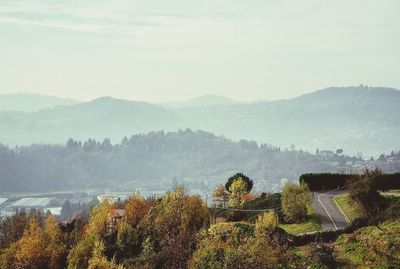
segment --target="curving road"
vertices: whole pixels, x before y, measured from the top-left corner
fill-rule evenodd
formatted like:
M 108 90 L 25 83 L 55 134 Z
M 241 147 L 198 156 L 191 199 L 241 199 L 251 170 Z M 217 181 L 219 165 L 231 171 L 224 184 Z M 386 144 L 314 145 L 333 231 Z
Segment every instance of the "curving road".
M 336 204 L 333 200 L 333 196 L 345 192 L 342 190 L 335 190 L 327 192 L 313 192 L 312 207 L 313 205 L 314 212 L 319 218 L 321 222 L 321 227 L 322 231 L 335 230 L 346 228 L 350 222 L 341 210 Z

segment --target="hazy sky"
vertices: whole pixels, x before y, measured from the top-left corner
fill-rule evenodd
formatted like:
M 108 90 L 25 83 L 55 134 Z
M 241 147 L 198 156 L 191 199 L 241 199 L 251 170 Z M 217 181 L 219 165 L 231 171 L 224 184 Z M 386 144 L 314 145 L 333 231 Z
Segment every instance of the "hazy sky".
M 152 101 L 184 100 L 202 94 L 218 94 L 241 100 L 288 98 L 330 86 L 359 85 L 400 87 L 400 0 L 394 0 L 233 0 L 145 0 L 141 1 L 81 0 L 0 0 L 0 93 L 17 92 L 21 91 L 48 94 L 84 100 L 106 95 L 123 98 Z

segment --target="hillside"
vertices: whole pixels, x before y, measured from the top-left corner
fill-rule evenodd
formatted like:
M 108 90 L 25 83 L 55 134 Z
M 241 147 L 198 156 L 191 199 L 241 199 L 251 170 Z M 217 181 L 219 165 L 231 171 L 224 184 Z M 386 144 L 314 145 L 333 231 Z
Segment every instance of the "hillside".
M 317 148 L 323 149 L 330 148 L 342 148 L 349 152 L 375 153 L 379 151 L 385 151 L 399 143 L 398 134 L 400 134 L 400 120 L 397 116 L 400 112 L 400 91 L 392 89 L 380 88 L 352 87 L 348 88 L 330 88 L 288 100 L 226 106 L 202 108 L 186 108 L 178 111 L 186 120 L 191 122 L 190 128 L 208 130 L 218 134 L 223 133 L 234 139 L 246 138 L 258 141 L 266 141 L 283 147 L 287 147 L 292 144 L 313 151 Z
M 239 104 L 240 102 L 233 100 L 223 96 L 215 95 L 204 95 L 194 98 L 193 98 L 185 102 L 173 102 L 163 103 L 159 104 L 161 105 L 168 108 L 177 108 L 194 107 L 215 106 L 221 106 Z
M 179 183 L 184 183 L 187 188 L 204 194 L 211 192 L 216 185 L 238 171 L 243 172 L 255 181 L 254 191 L 280 191 L 281 179 L 298 180 L 300 175 L 309 172 L 336 172 L 341 169 L 352 169 L 356 167 L 378 166 L 388 172 L 399 171 L 398 163 L 365 161 L 343 155 L 326 161 L 320 156 L 303 151 L 291 150 L 285 151 L 273 146 L 245 140 L 237 142 L 202 131 L 183 130 L 176 132 L 167 133 L 161 132 L 151 132 L 145 135 L 135 135 L 124 139 L 118 144 L 111 144 L 109 140 L 97 141 L 90 139 L 86 141 L 78 141 L 70 139 L 63 145 L 34 145 L 14 148 L 0 145 L 0 180 L 1 192 L 44 191 L 101 188 L 110 188 L 116 191 L 123 191 L 139 189 L 153 191 L 165 190 Z M 342 157 L 347 166 L 340 165 Z
M 268 101 L 249 103 L 234 103 L 221 97 L 208 96 L 178 105 L 160 105 L 103 97 L 90 102 L 67 106 L 50 108 L 33 113 L 13 112 L 0 112 L 0 142 L 8 144 L 53 143 L 62 143 L 69 137 L 85 140 L 90 137 L 102 140 L 107 137 L 119 142 L 125 134 L 140 133 L 156 130 L 170 131 L 187 128 L 203 130 L 225 135 L 235 140 L 251 139 L 261 143 L 270 143 L 285 148 L 293 144 L 298 148 L 309 150 L 342 148 L 349 153 L 376 154 L 393 150 L 393 146 L 399 144 L 400 122 L 400 91 L 388 88 L 375 88 L 360 86 L 359 87 L 329 88 L 288 100 Z
M 114 140 L 120 141 L 124 135 L 129 134 L 147 132 L 154 130 L 169 129 L 179 129 L 180 116 L 175 113 L 158 106 L 143 102 L 130 101 L 105 97 L 101 97 L 90 102 L 67 106 L 60 106 L 52 108 L 44 109 L 34 113 L 14 112 L 6 112 L 0 113 L 0 142 L 8 144 L 53 143 L 64 143 L 68 138 L 73 137 L 80 140 L 85 140 L 89 138 L 95 138 L 99 139 L 110 138 Z
M 0 111 L 17 111 L 32 112 L 47 108 L 64 105 L 73 105 L 79 102 L 75 100 L 62 98 L 51 96 L 37 94 L 21 93 L 17 93 L 13 94 L 0 94 Z
M 236 142 L 204 132 L 187 130 L 173 133 L 152 132 L 146 135 L 136 135 L 125 139 L 119 144 L 112 145 L 108 140 L 98 142 L 91 140 L 84 142 L 69 140 L 66 146 L 54 145 L 34 145 L 27 147 L 12 148 L 0 147 L 0 167 L 1 175 L 0 180 L 1 192 L 60 190 L 100 188 L 106 187 L 122 191 L 140 189 L 155 191 L 160 190 L 165 190 L 179 183 L 183 183 L 191 190 L 198 190 L 204 193 L 211 191 L 216 184 L 229 177 L 236 171 L 241 171 L 255 179 L 255 190 L 279 190 L 281 177 L 295 180 L 306 171 L 335 171 L 335 167 L 331 167 L 310 153 L 293 151 L 282 152 L 277 148 L 266 145 L 258 145 L 253 141 L 246 141 Z

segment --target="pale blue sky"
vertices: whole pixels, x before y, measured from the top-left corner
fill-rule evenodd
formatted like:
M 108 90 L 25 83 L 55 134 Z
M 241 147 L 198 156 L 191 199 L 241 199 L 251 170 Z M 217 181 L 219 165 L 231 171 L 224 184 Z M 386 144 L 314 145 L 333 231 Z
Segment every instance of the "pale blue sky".
M 24 0 L 0 0 L 0 93 L 21 92 L 32 92 L 86 100 L 106 95 L 123 98 L 155 102 L 186 99 L 205 94 L 218 94 L 241 100 L 270 99 L 288 98 L 326 87 L 364 84 L 372 86 L 386 86 L 400 88 L 400 0 L 302 0 L 205 0 L 201 1 L 181 0 L 114 1 L 106 0 L 48 0 L 44 1 Z

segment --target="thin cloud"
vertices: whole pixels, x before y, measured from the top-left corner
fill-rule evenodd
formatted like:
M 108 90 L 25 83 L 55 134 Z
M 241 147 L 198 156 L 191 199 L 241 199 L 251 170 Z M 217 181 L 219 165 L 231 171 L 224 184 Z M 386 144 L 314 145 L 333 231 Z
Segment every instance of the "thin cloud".
M 17 18 L 7 17 L 0 17 L 0 23 L 12 24 L 22 26 L 36 26 L 56 28 L 60 28 L 64 29 L 71 30 L 86 32 L 100 32 L 104 30 L 104 27 L 100 25 L 92 24 L 78 24 L 62 22 L 54 21 L 37 21 Z
M 44 27 L 59 28 L 68 30 L 88 32 L 120 33 L 130 35 L 136 32 L 136 27 L 162 27 L 168 25 L 177 23 L 176 20 L 169 19 L 161 14 L 148 13 L 134 9 L 128 6 L 124 7 L 118 6 L 117 8 L 113 7 L 102 6 L 100 2 L 94 6 L 73 5 L 68 3 L 52 2 L 24 1 L 5 1 L 0 2 L 0 23 L 16 25 L 27 27 Z

